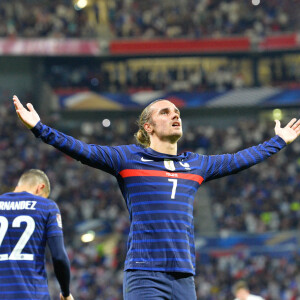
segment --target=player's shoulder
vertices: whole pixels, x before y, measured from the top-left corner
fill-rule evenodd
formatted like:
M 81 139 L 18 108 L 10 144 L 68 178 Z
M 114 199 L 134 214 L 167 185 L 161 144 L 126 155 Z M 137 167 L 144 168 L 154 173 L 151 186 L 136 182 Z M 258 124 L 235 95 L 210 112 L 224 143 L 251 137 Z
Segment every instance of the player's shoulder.
M 144 147 L 138 144 L 128 144 L 124 145 L 112 146 L 112 148 L 119 148 L 131 150 L 135 150 L 139 149 L 137 150 L 145 149 Z
M 36 201 L 38 206 L 40 205 L 41 206 L 45 208 L 47 207 L 48 209 L 55 208 L 55 209 L 58 208 L 58 207 L 55 201 L 50 198 L 46 198 L 41 196 L 36 195 L 32 195 L 32 200 Z
M 0 195 L 0 210 L 9 210 L 18 211 L 22 210 L 31 211 L 35 211 L 37 210 L 47 212 L 53 209 L 57 210 L 58 208 L 56 204 L 52 199 L 46 198 L 26 192 L 11 192 Z
M 188 151 L 183 151 L 185 152 L 181 152 L 179 155 L 180 158 L 183 159 L 192 159 L 199 158 L 200 156 L 200 154 L 194 152 Z
M 144 149 L 145 148 L 141 146 L 136 144 L 129 144 L 127 145 L 123 145 L 111 146 L 110 148 L 120 152 L 127 153 L 133 153 L 137 151 L 140 151 Z
M 147 149 L 142 146 L 143 145 L 135 144 L 129 144 L 127 145 L 123 145 L 113 146 L 112 148 L 119 152 L 120 155 L 124 155 L 127 157 L 129 157 L 133 155 L 143 155 Z

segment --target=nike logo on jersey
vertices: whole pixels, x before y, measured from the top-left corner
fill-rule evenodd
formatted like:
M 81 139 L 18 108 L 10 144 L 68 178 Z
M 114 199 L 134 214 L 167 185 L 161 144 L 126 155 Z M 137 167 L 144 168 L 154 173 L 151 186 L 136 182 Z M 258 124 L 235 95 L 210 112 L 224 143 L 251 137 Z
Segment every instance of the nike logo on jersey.
M 181 166 L 185 168 L 187 170 L 191 170 L 190 166 L 187 162 L 185 163 L 179 162 Z
M 141 161 L 145 162 L 154 161 L 152 160 L 146 159 L 142 157 L 141 160 Z

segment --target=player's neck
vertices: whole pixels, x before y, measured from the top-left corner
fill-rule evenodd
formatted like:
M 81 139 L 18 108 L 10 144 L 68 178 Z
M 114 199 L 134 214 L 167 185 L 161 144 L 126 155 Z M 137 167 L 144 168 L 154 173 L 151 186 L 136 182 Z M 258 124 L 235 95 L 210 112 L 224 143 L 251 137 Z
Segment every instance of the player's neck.
M 26 185 L 19 185 L 15 187 L 14 192 L 18 193 L 19 192 L 27 192 L 33 194 L 34 194 L 33 189 L 29 187 Z
M 171 143 L 167 141 L 151 141 L 150 148 L 157 152 L 172 155 L 177 155 L 177 143 Z

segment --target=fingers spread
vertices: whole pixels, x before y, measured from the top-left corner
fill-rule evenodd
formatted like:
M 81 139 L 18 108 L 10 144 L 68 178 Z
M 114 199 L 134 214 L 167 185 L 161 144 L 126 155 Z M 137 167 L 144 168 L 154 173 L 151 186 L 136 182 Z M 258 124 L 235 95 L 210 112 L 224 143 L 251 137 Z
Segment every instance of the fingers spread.
M 300 119 L 295 123 L 294 124 L 292 127 L 292 129 L 296 130 L 299 126 L 300 124 Z
M 23 106 L 22 103 L 21 103 L 16 95 L 13 96 L 14 105 L 16 109 L 20 109 L 24 107 Z
M 286 125 L 286 127 L 290 127 L 291 128 L 296 121 L 298 119 L 294 118 Z

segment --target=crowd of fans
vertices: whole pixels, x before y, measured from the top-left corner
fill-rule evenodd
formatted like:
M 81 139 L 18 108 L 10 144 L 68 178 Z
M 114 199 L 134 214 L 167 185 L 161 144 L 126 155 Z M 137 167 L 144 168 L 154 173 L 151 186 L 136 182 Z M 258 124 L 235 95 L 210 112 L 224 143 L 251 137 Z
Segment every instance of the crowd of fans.
M 153 65 L 137 67 L 129 62 L 115 63 L 105 64 L 101 65 L 97 64 L 92 66 L 84 65 L 59 65 L 55 64 L 50 66 L 46 73 L 46 81 L 50 84 L 53 89 L 74 88 L 88 89 L 97 92 L 106 92 L 133 93 L 141 91 L 155 91 L 159 90 L 172 91 L 191 91 L 196 92 L 217 90 L 218 91 L 223 91 L 250 86 L 252 81 L 249 75 L 246 83 L 244 76 L 247 73 L 245 68 L 231 64 L 230 60 L 214 65 L 209 68 L 203 66 L 210 64 L 204 58 L 202 66 L 199 62 L 199 58 L 192 59 L 185 65 L 180 65 L 180 59 L 174 58 L 174 63 L 170 64 L 162 59 L 158 60 L 153 60 Z M 161 66 L 156 66 L 160 62 Z
M 221 36 L 236 35 L 262 36 L 274 33 L 290 31 L 297 31 L 299 28 L 299 22 L 297 19 L 297 10 L 299 13 L 299 6 L 296 1 L 281 0 L 261 1 L 259 6 L 252 5 L 251 1 L 228 0 L 224 1 L 212 0 L 187 0 L 183 1 L 177 0 L 158 1 L 154 0 L 144 2 L 137 0 L 117 0 L 115 9 L 112 10 L 111 17 L 111 23 L 113 31 L 117 37 L 148 38 L 162 37 L 167 38 L 177 38 L 181 37 L 190 38 L 199 38 L 212 36 L 217 37 Z
M 72 267 L 72 293 L 80 300 L 122 300 L 122 272 L 126 251 L 126 241 L 129 228 L 128 214 L 114 178 L 106 173 L 83 165 L 71 159 L 34 138 L 16 119 L 11 103 L 0 109 L 1 138 L 0 143 L 0 167 L 1 193 L 9 191 L 13 188 L 20 173 L 29 168 L 42 168 L 48 175 L 52 185 L 51 198 L 57 202 L 61 210 L 66 244 Z M 299 157 L 300 145 L 296 142 L 265 162 L 235 176 L 231 176 L 205 184 L 209 190 L 214 220 L 220 235 L 239 232 L 250 233 L 261 233 L 271 231 L 299 229 L 300 206 L 297 201 L 300 195 Z M 264 256 L 250 256 L 245 249 L 244 257 L 234 254 L 221 258 L 213 258 L 209 264 L 201 264 L 198 259 L 196 282 L 198 297 L 204 300 L 215 300 L 232 299 L 231 288 L 233 282 L 241 277 L 249 280 L 252 288 L 270 300 L 294 300 L 293 295 L 299 295 L 299 261 L 297 255 L 283 259 Z M 225 128 L 217 128 L 203 124 L 189 124 L 186 119 L 185 134 L 180 144 L 180 151 L 192 150 L 204 154 L 232 153 L 244 148 L 261 142 L 273 136 L 273 123 L 241 121 Z M 136 129 L 133 125 L 135 120 L 115 120 L 108 129 L 97 122 L 85 122 L 72 130 L 64 123 L 63 131 L 86 142 L 105 145 L 125 144 L 134 142 L 133 135 Z M 92 229 L 98 233 L 94 243 L 82 243 L 80 237 L 87 229 Z M 49 263 L 50 290 L 55 300 L 59 290 Z M 55 119 L 42 118 L 49 125 L 54 124 Z M 195 237 L 202 235 L 196 231 Z
M 122 300 L 123 265 L 126 253 L 126 240 L 130 225 L 125 205 L 113 176 L 80 164 L 37 140 L 18 123 L 11 103 L 1 105 L 0 114 L 1 135 L 0 144 L 0 193 L 11 191 L 22 172 L 30 168 L 41 168 L 49 176 L 52 187 L 51 198 L 57 202 L 61 210 L 66 244 L 72 270 L 71 293 L 79 300 Z M 51 38 L 97 38 L 101 32 L 98 27 L 108 26 L 110 38 L 197 38 L 235 35 L 256 37 L 283 32 L 295 32 L 299 30 L 299 0 L 273 0 L 263 1 L 257 6 L 252 5 L 250 0 L 164 0 L 115 0 L 105 1 L 107 20 L 101 20 L 96 0 L 94 6 L 76 10 L 72 0 L 2 0 L 0 4 L 0 37 Z M 265 162 L 239 174 L 207 183 L 211 200 L 212 214 L 219 236 L 236 233 L 258 233 L 295 230 L 300 228 L 300 206 L 297 200 L 300 195 L 299 157 L 300 146 L 298 141 Z M 245 78 L 241 69 L 228 62 L 208 72 L 205 67 L 183 68 L 134 68 L 116 63 L 114 69 L 96 68 L 92 71 L 84 66 L 64 68 L 52 66 L 47 79 L 53 88 L 70 87 L 83 87 L 99 92 L 134 92 L 140 89 L 158 90 L 165 89 L 195 91 L 227 90 L 254 84 Z M 232 286 L 235 281 L 242 278 L 246 279 L 252 291 L 268 300 L 295 300 L 300 298 L 300 263 L 298 253 L 283 258 L 264 255 L 250 255 L 246 248 L 242 253 L 234 253 L 221 257 L 212 257 L 207 264 L 200 264 L 201 253 L 197 253 L 197 273 L 195 280 L 198 299 L 206 300 L 222 300 L 233 299 Z M 185 125 L 185 135 L 180 143 L 180 151 L 196 151 L 203 154 L 231 153 L 259 143 L 273 136 L 273 123 L 246 120 L 225 128 L 220 128 L 192 123 Z M 111 127 L 106 128 L 97 122 L 85 122 L 73 129 L 65 124 L 63 131 L 88 143 L 111 145 L 133 143 L 134 120 L 114 120 Z M 59 291 L 51 263 L 48 263 L 49 287 L 53 299 L 57 299 Z M 81 236 L 90 228 L 97 233 L 95 241 L 90 243 L 82 243 Z M 276 71 L 271 73 L 271 82 L 280 80 Z M 56 120 L 48 116 L 44 121 L 53 126 Z M 202 233 L 196 231 L 194 236 L 199 237 Z
M 75 10 L 71 0 L 57 0 L 49 1 L 45 0 L 41 1 L 37 0 L 4 0 L 0 2 L 0 37 L 8 37 L 12 38 L 16 37 L 35 38 L 89 38 L 97 36 L 96 28 L 89 22 L 87 14 L 83 11 Z
M 227 58 L 223 57 L 213 58 L 207 57 L 171 58 L 164 58 L 130 59 L 119 61 L 110 61 L 100 62 L 97 60 L 90 60 L 80 64 L 76 61 L 66 64 L 54 62 L 46 67 L 44 79 L 54 90 L 69 89 L 75 89 L 90 90 L 99 93 L 109 92 L 114 93 L 133 93 L 143 91 L 176 91 L 199 92 L 216 91 L 220 92 L 262 85 L 288 87 L 295 87 L 299 86 L 300 73 L 300 56 L 295 54 L 282 57 L 263 59 L 259 60 L 257 80 L 255 78 L 254 63 L 251 59 Z
M 46 0 L 40 1 L 20 0 L 2 0 L 0 4 L 0 37 L 52 37 L 56 38 L 67 37 L 76 37 L 80 38 L 97 37 L 99 33 L 99 28 L 105 26 L 109 29 L 111 37 L 126 38 L 198 38 L 215 36 L 241 35 L 260 36 L 281 32 L 296 32 L 299 28 L 299 6 L 297 0 L 273 0 L 263 1 L 257 6 L 252 5 L 251 0 L 228 0 L 224 1 L 212 0 L 167 0 L 163 1 L 155 0 L 142 1 L 138 0 L 125 0 L 93 1 L 85 8 L 81 10 L 74 5 L 75 1 L 69 0 Z

